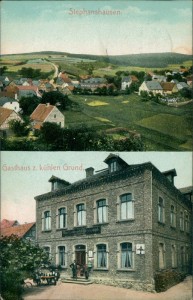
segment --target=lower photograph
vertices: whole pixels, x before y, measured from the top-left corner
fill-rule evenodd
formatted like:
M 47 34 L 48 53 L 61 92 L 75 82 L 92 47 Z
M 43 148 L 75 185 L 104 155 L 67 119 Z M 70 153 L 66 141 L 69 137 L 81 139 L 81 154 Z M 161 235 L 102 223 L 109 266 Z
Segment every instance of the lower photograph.
M 192 203 L 193 197 L 192 174 L 192 152 L 75 152 L 1 152 L 1 224 L 0 253 L 1 269 L 0 273 L 1 291 L 0 300 L 58 300 L 75 300 L 164 299 L 173 300 L 192 299 Z

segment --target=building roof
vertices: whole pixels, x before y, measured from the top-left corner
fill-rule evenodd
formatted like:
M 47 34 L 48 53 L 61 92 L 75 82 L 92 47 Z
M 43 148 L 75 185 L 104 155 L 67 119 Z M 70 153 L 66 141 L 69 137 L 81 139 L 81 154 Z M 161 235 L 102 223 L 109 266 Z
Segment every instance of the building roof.
M 193 186 L 189 186 L 187 187 L 181 188 L 179 189 L 182 194 L 192 194 L 193 196 Z
M 55 106 L 48 104 L 39 104 L 33 112 L 30 117 L 31 117 L 31 119 L 36 121 L 43 122 L 44 122 L 44 121 L 55 107 Z
M 17 220 L 11 220 L 3 219 L 0 223 L 0 228 L 2 229 L 15 226 L 20 224 L 18 222 Z
M 28 232 L 35 224 L 35 222 L 31 222 L 33 223 L 29 223 L 16 226 L 12 227 L 5 228 L 1 229 L 1 236 L 7 236 L 16 235 L 20 238 L 24 237 Z
M 14 98 L 6 97 L 0 97 L 0 106 L 2 106 L 6 103 L 13 102 L 17 102 L 18 103 Z
M 32 91 L 37 92 L 38 91 L 38 87 L 36 86 L 19 86 L 17 87 L 19 91 L 24 91 L 22 90 L 27 91 Z
M 187 83 L 183 82 L 179 82 L 178 84 L 177 82 L 177 87 L 181 86 L 183 88 L 188 88 L 189 87 Z
M 151 90 L 163 90 L 163 89 L 159 82 L 155 81 L 145 81 L 145 83 L 148 89 Z
M 164 91 L 172 91 L 174 87 L 176 84 L 171 82 L 162 82 L 161 85 Z
M 11 91 L 1 91 L 0 93 L 0 97 L 9 97 L 15 99 L 15 93 Z
M 129 76 L 126 76 L 122 78 L 122 82 L 131 82 L 132 80 L 133 79 Z
M 60 189 L 43 194 L 35 197 L 35 200 L 42 201 L 40 200 L 50 199 L 54 197 L 58 197 L 69 194 L 74 193 L 78 193 L 83 190 L 100 186 L 101 185 L 110 183 L 118 181 L 121 179 L 125 179 L 129 178 L 133 176 L 141 176 L 142 172 L 148 170 L 152 172 L 152 176 L 161 182 L 177 197 L 184 203 L 191 207 L 191 202 L 181 193 L 167 177 L 167 176 L 161 172 L 150 162 L 143 163 L 141 164 L 129 165 L 117 155 L 111 154 L 103 161 L 107 164 L 109 160 L 114 158 L 121 159 L 123 163 L 121 169 L 113 172 L 110 172 L 109 168 L 103 169 L 100 171 L 93 172 L 93 176 L 88 176 L 81 180 L 74 182 L 67 186 Z M 166 171 L 166 174 L 170 172 L 175 170 Z
M 1 107 L 0 108 L 0 126 L 4 123 L 9 116 L 15 111 L 13 110 Z

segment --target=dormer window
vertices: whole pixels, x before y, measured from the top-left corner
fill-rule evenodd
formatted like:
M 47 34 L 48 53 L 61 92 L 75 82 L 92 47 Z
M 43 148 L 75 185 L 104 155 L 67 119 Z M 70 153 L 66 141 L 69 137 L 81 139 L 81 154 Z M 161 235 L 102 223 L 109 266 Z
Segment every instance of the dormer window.
M 58 186 L 58 182 L 57 181 L 53 181 L 55 182 L 52 182 L 52 191 L 56 190 Z
M 110 164 L 110 172 L 114 172 L 117 171 L 117 161 L 112 161 Z

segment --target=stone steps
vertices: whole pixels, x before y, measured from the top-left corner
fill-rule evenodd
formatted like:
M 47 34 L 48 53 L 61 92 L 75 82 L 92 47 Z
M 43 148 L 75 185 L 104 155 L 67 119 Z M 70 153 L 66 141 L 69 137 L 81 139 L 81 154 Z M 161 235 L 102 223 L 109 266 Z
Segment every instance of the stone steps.
M 61 282 L 64 283 L 70 283 L 84 285 L 88 285 L 93 283 L 91 280 L 82 278 L 72 279 L 74 278 L 61 278 Z

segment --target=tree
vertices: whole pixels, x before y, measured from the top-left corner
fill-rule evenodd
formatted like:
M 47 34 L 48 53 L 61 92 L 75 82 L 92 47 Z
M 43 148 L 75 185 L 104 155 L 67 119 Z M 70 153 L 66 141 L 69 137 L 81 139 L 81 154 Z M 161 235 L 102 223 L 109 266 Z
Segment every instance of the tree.
M 33 244 L 32 242 L 20 239 L 16 236 L 12 235 L 8 237 L 0 237 L 0 263 L 1 267 L 0 272 L 0 280 L 1 294 L 4 300 L 22 300 L 22 291 L 21 282 L 25 279 L 32 276 L 33 272 L 43 264 L 49 265 L 50 263 L 49 258 L 47 253 L 37 245 Z
M 7 66 L 4 66 L 0 68 L 0 74 L 3 75 L 7 69 Z
M 50 92 L 45 92 L 42 96 L 41 103 L 50 103 L 52 105 L 56 105 L 58 103 L 60 104 L 63 110 L 65 110 L 68 104 L 69 106 L 70 102 L 67 95 L 62 94 L 61 92 L 56 91 L 52 91 Z
M 34 96 L 32 97 L 22 97 L 19 102 L 20 106 L 23 111 L 24 114 L 28 116 L 31 115 L 31 114 L 38 105 L 39 103 L 40 105 L 40 101 L 38 97 Z
M 41 76 L 41 69 L 26 68 L 24 66 L 22 69 L 17 72 L 24 77 L 29 78 L 40 78 Z
M 39 138 L 41 142 L 48 144 L 52 144 L 57 146 L 58 148 L 62 141 L 62 128 L 57 124 L 53 123 L 45 122 L 41 128 L 40 130 L 40 134 Z
M 193 93 L 191 89 L 189 88 L 184 88 L 179 91 L 181 92 L 179 92 L 182 97 L 190 99 L 193 97 Z
M 9 126 L 11 130 L 12 129 L 15 135 L 19 137 L 23 136 L 27 136 L 29 134 L 30 128 L 29 128 L 27 123 L 25 122 L 23 122 L 19 120 L 12 120 L 9 122 Z

